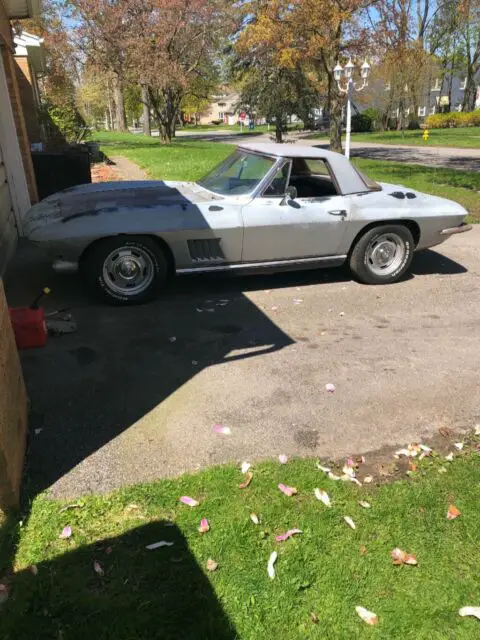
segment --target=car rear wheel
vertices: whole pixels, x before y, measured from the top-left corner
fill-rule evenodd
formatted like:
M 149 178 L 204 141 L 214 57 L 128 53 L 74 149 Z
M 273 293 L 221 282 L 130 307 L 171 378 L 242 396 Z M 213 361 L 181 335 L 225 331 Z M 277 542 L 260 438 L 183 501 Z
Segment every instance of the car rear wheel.
M 412 261 L 415 245 L 412 234 L 406 226 L 400 225 L 380 225 L 369 230 L 358 239 L 350 255 L 349 263 L 351 271 L 360 282 L 367 284 L 388 284 L 398 281 L 408 269 Z
M 145 303 L 155 299 L 163 287 L 168 273 L 168 266 L 165 253 L 153 238 L 140 236 L 120 236 L 113 238 L 108 238 L 97 243 L 87 252 L 82 267 L 87 282 L 92 289 L 110 304 L 127 306 Z

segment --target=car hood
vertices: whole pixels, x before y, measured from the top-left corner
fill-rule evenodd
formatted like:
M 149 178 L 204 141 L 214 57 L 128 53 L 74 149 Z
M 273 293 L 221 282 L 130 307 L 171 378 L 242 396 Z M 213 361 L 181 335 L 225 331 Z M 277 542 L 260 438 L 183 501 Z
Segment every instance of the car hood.
M 185 206 L 211 201 L 220 198 L 194 183 L 183 182 L 139 181 L 124 182 L 109 182 L 76 186 L 54 194 L 48 197 L 32 207 L 26 215 L 24 222 L 24 229 L 27 236 L 42 227 L 58 222 L 107 213 L 113 215 L 120 209 L 131 208 L 132 210 L 147 209 L 152 207 Z

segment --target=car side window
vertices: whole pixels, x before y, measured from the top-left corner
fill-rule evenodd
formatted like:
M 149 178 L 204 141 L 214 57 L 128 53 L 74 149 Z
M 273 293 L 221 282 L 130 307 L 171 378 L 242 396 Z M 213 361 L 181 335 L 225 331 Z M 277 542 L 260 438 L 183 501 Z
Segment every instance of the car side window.
M 291 163 L 287 162 L 278 170 L 271 182 L 268 186 L 263 193 L 262 197 L 282 197 L 285 195 L 288 184 Z
M 325 161 L 320 159 L 295 158 L 293 162 L 290 181 L 290 185 L 296 187 L 299 198 L 320 198 L 333 196 L 338 194 L 336 186 L 332 178 L 328 167 Z

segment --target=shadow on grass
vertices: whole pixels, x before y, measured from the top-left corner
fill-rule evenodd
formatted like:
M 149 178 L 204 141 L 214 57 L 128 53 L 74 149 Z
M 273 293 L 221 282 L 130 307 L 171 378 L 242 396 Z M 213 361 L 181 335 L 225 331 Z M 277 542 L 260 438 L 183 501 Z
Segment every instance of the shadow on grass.
M 0 611 L 0 637 L 5 640 L 83 640 L 90 638 L 97 640 L 234 640 L 236 633 L 204 573 L 189 550 L 187 542 L 179 529 L 171 524 L 160 521 L 136 528 L 120 536 L 79 548 L 37 565 L 38 576 L 28 568 L 16 574 L 12 580 L 10 598 Z M 144 547 L 161 540 L 173 542 L 174 546 L 150 551 Z M 104 576 L 94 572 L 94 562 L 100 563 Z

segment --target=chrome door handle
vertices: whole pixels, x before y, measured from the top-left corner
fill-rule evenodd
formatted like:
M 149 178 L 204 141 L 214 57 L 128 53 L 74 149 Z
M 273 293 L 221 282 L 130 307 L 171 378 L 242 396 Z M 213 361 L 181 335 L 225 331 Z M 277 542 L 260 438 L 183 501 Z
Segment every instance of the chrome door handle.
M 332 211 L 328 211 L 328 214 L 335 216 L 342 216 L 342 217 L 347 215 L 347 211 L 345 210 L 330 210 Z

